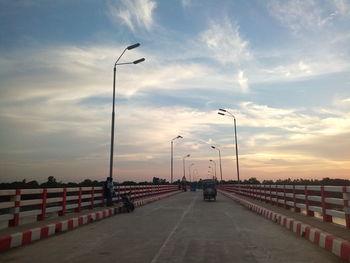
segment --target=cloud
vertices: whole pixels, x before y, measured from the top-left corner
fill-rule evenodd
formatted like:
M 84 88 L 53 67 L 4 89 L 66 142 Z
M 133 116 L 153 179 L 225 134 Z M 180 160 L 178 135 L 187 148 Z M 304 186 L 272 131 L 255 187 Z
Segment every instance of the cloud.
M 310 1 L 297 0 L 295 1 L 284 1 L 270 0 L 267 5 L 270 14 L 293 31 L 298 32 L 305 29 L 308 30 L 318 30 L 322 28 L 327 22 L 327 18 L 322 15 L 322 10 L 316 2 L 312 0 Z
M 249 92 L 248 80 L 244 75 L 244 71 L 240 70 L 238 73 L 237 77 L 237 81 L 243 93 L 245 93 Z
M 209 28 L 200 33 L 199 38 L 204 44 L 208 50 L 209 54 L 213 54 L 213 57 L 218 61 L 223 64 L 232 63 L 239 64 L 252 58 L 252 54 L 249 49 L 249 42 L 243 39 L 240 34 L 239 30 L 239 26 L 234 21 L 233 24 L 227 16 L 221 21 L 217 22 L 211 21 Z
M 315 110 L 306 114 L 300 109 L 286 109 L 272 108 L 267 106 L 254 104 L 250 102 L 245 102 L 240 105 L 239 109 L 230 109 L 235 112 L 239 127 L 253 127 L 258 128 L 262 131 L 253 132 L 253 131 L 246 132 L 240 135 L 241 148 L 243 147 L 245 153 L 250 154 L 254 154 L 262 152 L 266 157 L 270 155 L 281 156 L 289 154 L 299 155 L 300 161 L 307 156 L 311 158 L 321 157 L 323 161 L 327 160 L 331 162 L 336 161 L 344 161 L 350 158 L 350 140 L 348 140 L 348 134 L 343 132 L 350 129 L 349 115 L 346 110 L 339 108 Z M 327 111 L 329 116 L 325 115 Z M 330 111 L 333 115 L 329 115 Z
M 154 25 L 154 13 L 153 15 L 154 10 L 157 6 L 156 2 L 149 0 L 121 0 L 119 1 L 109 2 L 108 8 L 109 14 L 112 20 L 123 23 L 133 31 L 136 31 L 136 29 L 145 29 L 148 31 L 150 31 Z
M 346 0 L 334 0 L 332 1 L 338 13 L 344 16 L 350 16 L 350 3 Z
M 319 51 L 324 55 L 318 56 L 311 54 L 306 55 L 302 54 L 295 55 L 291 62 L 289 58 L 285 58 L 285 61 L 282 61 L 284 57 L 283 55 L 280 60 L 279 65 L 265 65 L 261 64 L 260 68 L 251 70 L 251 74 L 252 76 L 251 81 L 255 83 L 274 82 L 289 82 L 309 79 L 340 72 L 346 72 L 350 70 L 350 63 L 345 57 L 331 51 Z
M 323 2 L 312 0 L 308 1 L 298 0 L 289 0 L 285 1 L 271 0 L 267 2 L 267 7 L 270 14 L 284 25 L 292 30 L 293 32 L 298 34 L 302 32 L 309 31 L 314 32 L 319 31 L 332 24 L 334 19 L 338 16 L 349 15 L 349 4 L 343 0 L 332 0 Z
M 241 164 L 247 172 L 244 176 L 260 170 L 259 174 L 271 174 L 283 171 L 288 173 L 288 168 L 298 170 L 297 166 L 302 164 L 304 169 L 309 161 L 309 172 L 316 167 L 334 167 L 336 161 L 347 159 L 350 147 L 343 130 L 350 130 L 349 114 L 339 108 L 328 108 L 306 113 L 301 109 L 290 109 L 276 108 L 251 102 L 244 102 L 234 109 L 229 109 L 237 118 L 240 155 L 242 159 Z M 110 104 L 100 104 L 84 105 L 68 98 L 52 99 L 48 97 L 35 105 L 21 102 L 22 105 L 14 104 L 1 109 L 2 127 L 13 127 L 11 134 L 6 134 L 6 138 L 21 138 L 21 147 L 9 149 L 3 147 L 2 155 L 12 156 L 9 160 L 5 159 L 3 167 L 13 167 L 14 163 L 21 163 L 33 173 L 48 166 L 59 168 L 67 158 L 77 163 L 65 166 L 75 170 L 86 162 L 102 167 L 107 166 L 110 125 Z M 232 122 L 224 118 L 218 118 L 216 111 L 195 109 L 190 107 L 141 105 L 130 101 L 118 104 L 117 115 L 116 144 L 115 159 L 124 180 L 126 175 L 140 170 L 142 165 L 155 163 L 165 171 L 168 168 L 161 164 L 168 157 L 170 140 L 179 134 L 185 138 L 176 142 L 176 156 L 180 157 L 190 152 L 199 167 L 203 166 L 201 162 L 208 159 L 208 154 L 212 158 L 217 158 L 216 153 L 210 150 L 209 144 L 222 145 L 223 165 L 226 173 L 231 172 L 232 152 L 233 147 L 231 135 Z M 35 165 L 33 154 L 38 157 L 42 153 L 40 166 Z M 91 171 L 85 171 L 87 177 L 93 177 L 102 172 L 94 170 L 93 175 Z M 333 112 L 332 116 L 321 118 L 320 114 L 324 115 L 327 110 Z M 133 168 L 126 168 L 125 163 L 133 163 Z M 18 158 L 20 150 L 20 161 L 13 162 L 13 157 Z M 270 173 L 260 168 L 269 166 Z M 40 140 L 44 146 L 37 145 Z M 228 134 L 226 127 L 230 129 Z M 30 170 L 26 164 L 30 165 Z
M 0 60 L 3 88 L 2 86 L 0 101 L 16 101 L 33 99 L 41 97 L 48 97 L 52 100 L 67 100 L 76 101 L 94 96 L 109 96 L 112 85 L 112 77 L 111 69 L 117 53 L 124 47 L 102 46 L 88 46 L 84 47 L 68 46 L 56 46 L 48 48 L 39 49 L 23 54 L 16 52 L 6 54 L 5 58 Z M 218 70 L 199 63 L 180 61 L 165 62 L 149 53 L 143 53 L 141 49 L 126 53 L 123 59 L 129 61 L 142 57 L 146 57 L 146 62 L 136 65 L 121 66 L 117 68 L 117 95 L 124 97 L 130 97 L 141 94 L 150 90 L 177 90 L 191 88 L 205 88 L 205 83 L 216 81 L 217 75 L 213 74 Z M 25 67 L 29 64 L 33 65 L 29 68 Z M 20 55 L 21 59 L 17 60 Z
M 181 0 L 182 6 L 185 8 L 191 5 L 191 0 Z
M 306 112 L 302 109 L 293 108 L 287 109 L 275 108 L 250 102 L 243 102 L 235 109 L 229 109 L 237 118 L 238 137 L 240 156 L 240 162 L 245 178 L 258 175 L 259 178 L 285 178 L 290 177 L 295 178 L 297 174 L 304 177 L 320 178 L 322 176 L 331 176 L 335 171 L 338 177 L 346 178 L 350 165 L 349 159 L 350 155 L 350 145 L 349 134 L 344 131 L 350 130 L 349 112 L 338 105 Z M 225 148 L 224 156 L 230 148 L 234 149 L 233 145 Z M 229 127 L 233 123 L 226 122 Z M 348 100 L 344 97 L 343 101 Z
M 308 155 L 312 157 L 319 157 L 323 159 L 337 161 L 348 161 L 350 157 L 350 141 L 348 133 L 339 133 L 339 129 L 335 135 L 323 135 L 305 136 L 305 138 L 300 138 L 299 140 L 288 142 L 283 143 L 276 147 L 275 145 L 275 150 L 281 153 L 289 154 L 293 154 L 293 153 L 306 156 Z
M 268 166 L 272 174 L 302 167 L 309 171 L 328 166 L 334 167 L 347 158 L 349 146 L 343 131 L 350 129 L 348 110 L 348 96 L 337 98 L 333 105 L 312 110 L 290 106 L 273 107 L 252 101 L 256 94 L 250 90 L 264 82 L 293 81 L 350 70 L 346 49 L 337 48 L 325 42 L 305 48 L 310 39 L 300 39 L 296 48 L 290 46 L 281 50 L 278 58 L 266 62 L 256 56 L 256 50 L 252 46 L 255 40 L 248 40 L 241 31 L 238 23 L 227 17 L 213 19 L 200 34 L 193 33 L 195 39 L 168 39 L 171 45 L 160 45 L 160 49 L 136 49 L 126 53 L 122 62 L 146 57 L 144 64 L 117 67 L 117 98 L 116 161 L 120 178 L 150 174 L 157 176 L 166 174 L 170 140 L 179 134 L 185 139 L 176 141 L 176 156 L 180 157 L 190 152 L 198 163 L 202 162 L 207 171 L 208 156 L 217 158 L 217 152 L 209 148 L 210 144 L 220 145 L 222 150 L 225 172 L 232 172 L 233 151 L 232 120 L 219 117 L 213 107 L 226 102 L 236 108 L 229 109 L 237 116 L 240 156 L 245 176 L 270 172 L 260 168 Z M 114 60 L 125 47 L 118 45 L 81 46 L 65 45 L 34 49 L 7 51 L 0 55 L 1 100 L 0 113 L 0 124 L 3 130 L 2 145 L 3 167 L 25 166 L 31 169 L 30 174 L 35 176 L 39 169 L 43 175 L 51 165 L 58 170 L 69 161 L 65 170 L 61 168 L 62 174 L 66 174 L 69 168 L 71 178 L 80 165 L 95 169 L 84 169 L 87 178 L 106 174 L 103 167 L 108 167 L 108 157 L 111 113 L 112 69 Z M 134 31 L 144 29 L 149 31 L 154 28 L 156 4 L 151 1 L 119 1 L 110 3 L 111 17 Z M 302 30 L 302 25 L 312 26 L 310 21 L 303 21 L 298 30 Z M 336 18 L 332 18 L 318 26 L 325 27 Z M 314 16 L 329 17 L 316 10 Z M 339 10 L 345 14 L 346 6 L 339 5 Z M 292 23 L 297 23 L 298 18 L 285 21 Z M 321 142 L 327 142 L 327 148 Z

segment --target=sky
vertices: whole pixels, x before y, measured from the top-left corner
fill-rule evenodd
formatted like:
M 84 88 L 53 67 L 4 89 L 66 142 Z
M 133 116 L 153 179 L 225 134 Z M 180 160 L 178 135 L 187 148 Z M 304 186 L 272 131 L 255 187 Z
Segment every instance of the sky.
M 109 173 L 109 164 L 114 63 L 126 47 L 139 42 L 140 47 L 125 52 L 120 62 L 129 62 L 145 57 L 144 63 L 117 66 L 116 89 L 116 126 L 113 176 L 115 181 L 150 181 L 154 176 L 170 180 L 170 141 L 178 135 L 184 137 L 174 141 L 174 181 L 183 176 L 183 156 L 192 155 L 184 160 L 187 179 L 191 165 L 193 180 L 210 177 L 214 159 L 218 178 L 220 179 L 218 151 L 210 147 L 214 145 L 221 150 L 223 180 L 237 179 L 233 122 L 232 117 L 217 115 L 219 107 L 227 110 L 236 117 L 240 173 L 241 181 L 255 176 L 259 180 L 294 178 L 350 178 L 350 0 L 167 0 L 72 0 L 0 0 L 0 182 L 8 182 L 25 179 L 43 182 L 51 175 L 59 181 L 105 180 Z

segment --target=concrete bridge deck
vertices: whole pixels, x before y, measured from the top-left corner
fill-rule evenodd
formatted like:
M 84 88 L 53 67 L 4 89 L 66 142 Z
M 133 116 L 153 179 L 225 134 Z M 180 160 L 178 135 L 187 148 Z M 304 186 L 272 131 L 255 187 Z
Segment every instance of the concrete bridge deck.
M 203 202 L 201 191 L 184 193 L 138 208 L 131 214 L 122 214 L 91 224 L 79 228 L 70 232 L 60 234 L 38 242 L 16 249 L 11 250 L 0 255 L 0 261 L 4 263 L 9 262 L 120 262 L 150 263 L 163 262 L 280 262 L 288 263 L 303 262 L 311 262 L 344 262 L 339 258 L 303 239 L 294 235 L 287 230 L 255 214 L 220 194 L 216 202 Z

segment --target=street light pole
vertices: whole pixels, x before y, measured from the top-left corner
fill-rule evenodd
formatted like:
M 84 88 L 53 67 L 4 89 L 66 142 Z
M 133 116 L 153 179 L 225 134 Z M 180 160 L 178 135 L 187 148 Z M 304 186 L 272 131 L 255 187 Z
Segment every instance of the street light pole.
M 194 181 L 198 180 L 196 179 L 198 178 L 194 176 L 197 175 L 198 175 L 198 170 L 196 169 L 194 169 L 192 173 L 194 175 L 192 176 Z
M 194 164 L 193 162 L 190 166 L 189 164 L 189 174 L 190 182 L 192 182 L 191 175 L 191 168 Z
M 185 158 L 190 157 L 190 154 L 187 154 L 187 155 L 183 157 L 183 175 L 185 179 Z
M 219 109 L 218 115 L 231 116 L 233 118 L 234 122 L 234 129 L 235 143 L 236 157 L 237 175 L 238 185 L 240 182 L 239 163 L 238 154 L 238 147 L 237 134 L 236 123 L 236 119 L 234 115 L 228 111 L 224 109 Z
M 143 58 L 132 62 L 122 63 L 118 63 L 120 59 L 126 51 L 126 50 L 130 50 L 139 47 L 140 45 L 138 42 L 137 44 L 131 45 L 127 47 L 126 47 L 117 60 L 114 65 L 113 74 L 113 98 L 112 115 L 111 134 L 110 156 L 110 164 L 109 177 L 111 181 L 113 177 L 113 163 L 114 143 L 114 139 L 115 121 L 115 94 L 116 74 L 116 66 L 120 65 L 133 64 L 137 64 L 142 62 L 146 59 Z
M 216 167 L 216 162 L 213 160 L 211 160 L 209 161 L 214 163 L 215 175 L 216 178 L 217 176 L 216 170 L 217 172 Z M 221 180 L 222 182 L 222 177 Z
M 215 173 L 214 175 L 214 170 L 213 166 L 209 166 L 209 168 L 211 168 L 212 175 L 216 177 Z
M 182 136 L 178 135 L 178 136 L 171 140 L 171 183 L 173 183 L 173 141 L 177 139 L 183 138 Z
M 211 148 L 218 150 L 219 156 L 220 171 L 221 180 L 222 182 L 222 172 L 221 157 L 221 152 L 219 148 L 214 146 L 211 146 Z

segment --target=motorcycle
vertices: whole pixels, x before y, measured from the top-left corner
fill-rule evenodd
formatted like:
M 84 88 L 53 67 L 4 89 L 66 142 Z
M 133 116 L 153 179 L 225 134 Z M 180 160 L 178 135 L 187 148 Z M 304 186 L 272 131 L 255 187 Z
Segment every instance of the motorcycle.
M 121 198 L 123 204 L 124 210 L 125 208 L 128 213 L 130 212 L 133 212 L 135 208 L 135 207 L 131 199 L 128 194 L 123 194 L 122 193 Z

